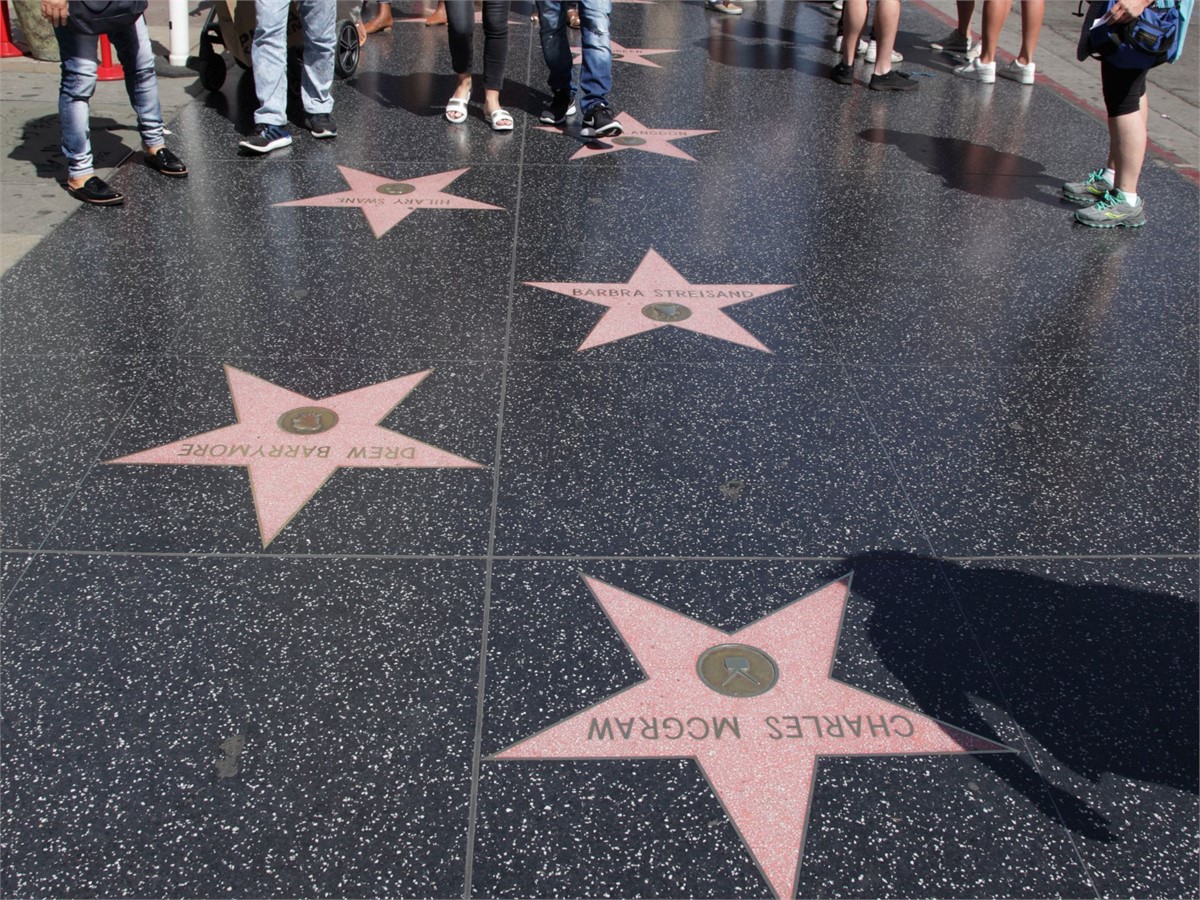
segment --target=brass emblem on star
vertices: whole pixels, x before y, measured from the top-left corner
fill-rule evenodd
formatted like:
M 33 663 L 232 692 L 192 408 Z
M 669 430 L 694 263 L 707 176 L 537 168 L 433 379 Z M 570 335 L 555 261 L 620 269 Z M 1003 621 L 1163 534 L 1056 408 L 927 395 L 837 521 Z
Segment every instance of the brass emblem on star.
M 681 304 L 662 302 L 658 302 L 645 306 L 642 310 L 643 315 L 656 322 L 675 323 L 691 318 L 692 312 L 688 307 Z
M 697 672 L 701 680 L 706 686 L 720 694 L 733 697 L 752 697 L 768 692 L 778 680 L 778 668 L 772 659 L 760 650 L 745 644 L 721 644 L 706 650 L 697 661 Z
M 643 146 L 648 142 L 643 138 L 630 135 L 614 137 L 611 141 L 614 145 L 632 147 Z
M 298 435 L 311 435 L 326 432 L 333 428 L 338 422 L 338 415 L 330 409 L 314 406 L 297 408 L 284 413 L 278 420 L 278 427 L 288 433 Z
M 386 183 L 380 185 L 376 188 L 377 192 L 386 195 L 405 195 L 413 192 L 417 189 L 413 185 L 405 183 Z

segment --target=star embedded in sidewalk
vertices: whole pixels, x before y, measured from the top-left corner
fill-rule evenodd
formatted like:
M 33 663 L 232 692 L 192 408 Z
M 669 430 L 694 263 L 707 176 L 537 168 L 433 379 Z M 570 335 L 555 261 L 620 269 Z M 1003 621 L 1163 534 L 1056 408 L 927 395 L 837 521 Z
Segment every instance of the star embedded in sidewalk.
M 430 374 L 429 370 L 316 400 L 291 391 L 227 365 L 225 370 L 238 423 L 109 461 L 113 464 L 146 464 L 240 466 L 247 468 L 262 541 L 265 548 L 323 485 L 337 468 L 482 468 L 476 463 L 377 425 L 381 420 Z
M 499 207 L 445 193 L 445 188 L 469 169 L 462 169 L 402 180 L 381 177 L 370 173 L 339 165 L 339 170 L 350 186 L 349 191 L 278 203 L 273 206 L 317 206 L 361 209 L 378 239 L 410 214 L 421 209 L 435 210 L 458 209 L 503 210 Z
M 777 897 L 794 897 L 819 758 L 830 756 L 875 756 L 1011 752 L 1009 748 L 936 720 L 834 679 L 831 674 L 851 580 L 848 575 L 730 634 L 585 575 L 587 585 L 645 672 L 646 679 L 490 757 L 495 760 L 690 758 L 696 761 Z
M 524 282 L 528 285 L 610 307 L 577 350 L 581 351 L 662 327 L 671 326 L 707 335 L 766 352 L 772 352 L 721 310 L 727 307 L 795 286 L 790 284 L 735 285 L 731 284 L 691 284 L 651 247 L 627 283 L 554 283 Z
M 623 46 L 614 40 L 610 41 L 613 62 L 614 61 L 655 68 L 663 68 L 658 63 L 645 57 L 659 54 L 680 52 L 676 49 L 632 48 Z M 575 45 L 572 49 L 573 55 L 573 64 L 577 65 L 581 64 L 582 56 L 582 48 Z
M 643 125 L 629 114 L 623 112 L 616 117 L 623 124 L 623 132 L 620 136 L 589 139 L 570 159 L 574 160 L 626 150 L 636 150 L 696 162 L 694 157 L 673 145 L 671 141 L 719 132 L 714 130 L 652 129 Z M 570 134 L 584 141 L 583 136 L 573 130 L 568 131 L 556 126 L 537 126 L 538 130 Z

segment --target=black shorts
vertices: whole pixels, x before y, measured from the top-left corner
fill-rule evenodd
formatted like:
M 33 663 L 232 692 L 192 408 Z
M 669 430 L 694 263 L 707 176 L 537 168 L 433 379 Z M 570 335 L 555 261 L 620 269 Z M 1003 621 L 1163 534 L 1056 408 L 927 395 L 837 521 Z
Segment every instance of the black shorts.
M 1124 115 L 1138 111 L 1140 104 L 1140 99 L 1145 95 L 1147 70 L 1119 68 L 1101 60 L 1102 90 L 1107 113 L 1110 118 Z

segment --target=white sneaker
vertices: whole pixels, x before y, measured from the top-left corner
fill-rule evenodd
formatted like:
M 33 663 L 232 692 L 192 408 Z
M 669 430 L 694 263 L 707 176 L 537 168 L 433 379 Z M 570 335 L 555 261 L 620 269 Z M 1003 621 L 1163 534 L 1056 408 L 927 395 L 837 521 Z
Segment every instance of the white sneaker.
M 865 61 L 868 63 L 875 63 L 877 55 L 877 42 L 872 39 L 869 43 L 865 52 Z M 891 60 L 893 64 L 903 62 L 904 57 L 900 53 L 893 51 L 891 55 Z
M 833 52 L 837 53 L 841 52 L 844 40 L 843 34 L 836 35 L 832 46 Z
M 953 69 L 954 74 L 965 79 L 986 83 L 994 83 L 996 79 L 996 66 L 995 62 L 988 64 L 981 63 L 977 57 L 964 64 Z
M 1032 61 L 1027 64 L 1022 64 L 1015 59 L 1007 65 L 1000 68 L 998 74 L 1007 79 L 1026 85 L 1032 85 L 1035 81 L 1035 74 L 1036 66 Z
M 981 55 L 981 42 L 974 42 L 969 48 L 966 53 L 964 58 L 969 61 L 976 59 Z

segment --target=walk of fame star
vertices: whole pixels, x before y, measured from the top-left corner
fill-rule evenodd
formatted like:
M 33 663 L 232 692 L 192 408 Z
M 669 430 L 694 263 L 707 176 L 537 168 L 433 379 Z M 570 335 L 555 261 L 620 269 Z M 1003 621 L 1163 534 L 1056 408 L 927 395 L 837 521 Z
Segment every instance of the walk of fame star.
M 480 468 L 477 463 L 379 426 L 379 422 L 430 374 L 429 370 L 316 400 L 291 391 L 227 365 L 225 371 L 238 423 L 108 461 L 112 464 L 144 464 L 241 466 L 247 469 L 262 542 L 265 548 L 312 497 L 338 468 Z
M 573 160 L 626 150 L 636 150 L 691 161 L 696 159 L 670 142 L 684 138 L 716 133 L 715 130 L 652 129 L 645 126 L 629 114 L 624 112 L 616 116 L 623 126 L 623 132 L 620 136 L 586 139 L 576 129 L 566 130 L 557 126 L 536 126 L 538 130 L 568 134 L 580 140 L 589 140 L 569 159 Z
M 850 582 L 848 575 L 730 634 L 585 575 L 585 582 L 645 673 L 646 679 L 490 757 L 495 760 L 694 758 L 777 897 L 794 897 L 819 758 L 830 756 L 873 756 L 1013 752 L 1007 748 L 831 678 Z
M 339 170 L 351 187 L 348 191 L 278 203 L 273 206 L 317 206 L 361 209 L 377 239 L 381 237 L 402 220 L 414 212 L 422 209 L 435 210 L 457 209 L 502 210 L 500 207 L 444 193 L 444 189 L 469 169 L 455 170 L 398 181 L 340 165 Z
M 581 351 L 669 325 L 707 335 L 766 352 L 772 352 L 721 310 L 726 307 L 795 286 L 788 284 L 747 285 L 715 284 L 691 284 L 651 247 L 627 283 L 554 283 L 524 282 L 529 285 L 606 306 L 608 310 L 577 349 Z
M 611 39 L 610 43 L 613 61 L 655 68 L 663 68 L 658 63 L 647 58 L 648 56 L 669 53 L 679 52 L 678 49 L 652 48 L 631 48 L 622 45 Z M 573 64 L 578 65 L 582 63 L 582 48 L 578 46 L 572 46 Z

